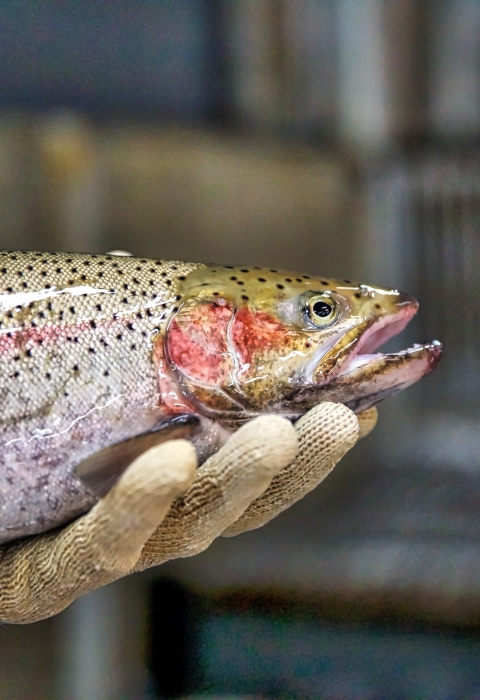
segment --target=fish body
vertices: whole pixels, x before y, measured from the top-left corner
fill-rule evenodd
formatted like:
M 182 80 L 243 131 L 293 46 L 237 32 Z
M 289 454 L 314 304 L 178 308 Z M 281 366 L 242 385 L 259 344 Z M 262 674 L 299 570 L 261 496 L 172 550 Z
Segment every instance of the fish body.
M 167 437 L 190 434 L 203 460 L 238 426 L 258 414 L 277 411 L 293 420 L 320 401 L 340 401 L 359 412 L 419 379 L 437 364 L 442 348 L 436 341 L 393 355 L 373 355 L 377 347 L 404 328 L 419 306 L 416 301 L 402 292 L 280 271 L 153 260 L 128 256 L 27 252 L 4 252 L 0 254 L 0 394 L 2 410 L 0 420 L 0 542 L 44 531 L 69 521 L 90 508 L 120 473 L 128 464 L 125 456 Z

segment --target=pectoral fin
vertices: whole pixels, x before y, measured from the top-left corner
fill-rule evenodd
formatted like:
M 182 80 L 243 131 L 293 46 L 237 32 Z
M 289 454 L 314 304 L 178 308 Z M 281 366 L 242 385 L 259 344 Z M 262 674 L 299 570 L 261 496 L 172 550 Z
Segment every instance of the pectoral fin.
M 74 474 L 85 483 L 97 498 L 105 496 L 132 462 L 140 455 L 150 448 L 170 440 L 181 439 L 191 439 L 199 426 L 199 419 L 192 415 L 180 415 L 160 424 L 157 429 L 132 438 L 99 451 L 74 468 Z

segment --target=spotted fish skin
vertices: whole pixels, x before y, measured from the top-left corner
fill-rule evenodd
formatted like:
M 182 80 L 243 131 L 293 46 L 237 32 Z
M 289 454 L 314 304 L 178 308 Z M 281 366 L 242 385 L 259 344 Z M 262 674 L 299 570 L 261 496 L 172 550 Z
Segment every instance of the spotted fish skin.
M 100 449 L 152 429 L 164 415 L 152 352 L 155 339 L 163 334 L 168 317 L 179 302 L 178 281 L 202 265 L 102 255 L 28 252 L 2 252 L 0 257 L 0 383 L 2 455 L 0 469 L 0 542 L 51 528 L 87 510 L 95 501 L 94 495 L 72 473 L 73 467 Z

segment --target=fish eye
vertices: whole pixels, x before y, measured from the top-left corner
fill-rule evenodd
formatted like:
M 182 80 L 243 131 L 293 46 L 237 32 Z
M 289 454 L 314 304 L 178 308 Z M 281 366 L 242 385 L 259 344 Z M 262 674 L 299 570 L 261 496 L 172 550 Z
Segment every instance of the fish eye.
M 328 326 L 337 318 L 337 303 L 329 296 L 325 294 L 317 294 L 307 299 L 306 310 L 306 314 L 310 322 L 317 328 L 323 328 Z

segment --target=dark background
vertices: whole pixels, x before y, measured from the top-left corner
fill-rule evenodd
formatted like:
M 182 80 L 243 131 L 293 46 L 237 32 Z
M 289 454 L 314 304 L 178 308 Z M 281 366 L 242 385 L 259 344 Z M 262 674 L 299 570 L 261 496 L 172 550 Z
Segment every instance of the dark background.
M 57 618 L 30 626 L 0 628 L 0 699 L 105 699 L 172 697 L 328 699 L 480 698 L 480 518 L 479 361 L 480 253 L 480 4 L 474 0 L 150 0 L 35 2 L 4 0 L 0 5 L 0 247 L 98 252 L 121 248 L 142 256 L 264 265 L 406 288 L 422 302 L 418 318 L 396 347 L 436 337 L 445 342 L 445 358 L 436 374 L 383 406 L 377 431 L 349 455 L 320 488 L 262 530 L 216 543 L 205 553 L 120 582 L 81 599 Z

